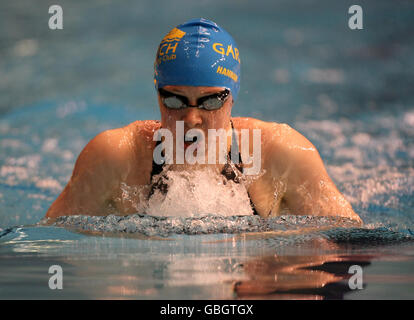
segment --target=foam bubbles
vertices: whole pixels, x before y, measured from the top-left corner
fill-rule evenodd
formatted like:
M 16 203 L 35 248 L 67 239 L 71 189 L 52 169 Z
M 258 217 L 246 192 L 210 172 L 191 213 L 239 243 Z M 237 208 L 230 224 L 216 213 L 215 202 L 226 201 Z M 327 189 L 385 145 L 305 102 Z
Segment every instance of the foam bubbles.
M 223 176 L 209 169 L 190 171 L 167 171 L 163 180 L 168 186 L 168 191 L 165 196 L 160 190 L 156 190 L 154 194 L 150 199 L 146 211 L 149 214 L 156 216 L 170 216 L 197 217 L 210 214 L 217 214 L 225 216 L 240 215 L 252 215 L 252 211 L 246 187 L 242 182 L 238 184 L 230 180 L 226 180 Z
M 78 231 L 82 231 L 125 234 L 129 233 L 142 234 L 148 236 L 168 236 L 174 234 L 185 234 L 189 235 L 202 234 L 214 234 L 225 233 L 234 234 L 250 232 L 258 232 L 281 231 L 280 235 L 290 235 L 296 231 L 303 233 L 307 231 L 317 232 L 323 230 L 328 227 L 350 227 L 356 225 L 355 221 L 341 217 L 288 216 L 283 216 L 265 219 L 258 216 L 231 216 L 227 217 L 218 215 L 208 215 L 201 217 L 159 217 L 142 214 L 133 214 L 135 215 L 121 216 L 112 215 L 104 216 L 86 216 L 80 215 L 59 217 L 51 223 L 55 226 L 70 228 Z

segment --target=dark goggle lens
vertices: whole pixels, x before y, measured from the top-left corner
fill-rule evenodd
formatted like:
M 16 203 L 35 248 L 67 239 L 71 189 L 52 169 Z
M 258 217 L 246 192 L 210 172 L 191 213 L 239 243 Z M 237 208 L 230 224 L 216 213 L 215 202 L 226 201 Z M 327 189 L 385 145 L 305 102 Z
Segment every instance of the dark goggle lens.
M 200 98 L 204 100 L 201 104 L 205 110 L 216 110 L 222 107 L 230 93 L 229 89 L 225 89 L 225 90 L 219 93 L 205 98 Z
M 222 107 L 224 103 L 230 92 L 228 89 L 227 89 L 222 92 L 209 96 L 201 98 L 197 101 L 198 107 L 207 110 L 211 111 L 212 110 L 216 110 Z M 166 91 L 162 89 L 158 89 L 160 94 L 163 102 L 166 107 L 172 109 L 180 109 L 194 106 L 188 106 L 188 102 L 186 98 L 174 94 L 170 92 Z M 186 100 L 185 102 L 182 100 Z
M 222 107 L 224 103 L 224 100 L 222 100 L 218 97 L 213 97 L 206 100 L 202 103 L 202 107 L 207 110 L 216 110 Z
M 163 102 L 166 107 L 173 109 L 178 109 L 185 108 L 186 106 L 186 105 L 182 100 L 175 96 L 171 96 L 169 97 L 163 98 Z

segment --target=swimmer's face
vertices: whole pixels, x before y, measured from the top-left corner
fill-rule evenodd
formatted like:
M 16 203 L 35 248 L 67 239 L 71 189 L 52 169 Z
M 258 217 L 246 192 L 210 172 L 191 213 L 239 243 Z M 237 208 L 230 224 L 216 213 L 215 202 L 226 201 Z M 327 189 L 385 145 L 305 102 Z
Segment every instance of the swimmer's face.
M 210 111 L 208 110 L 192 107 L 181 109 L 168 109 L 163 103 L 159 94 L 158 95 L 158 102 L 160 107 L 162 127 L 170 130 L 175 136 L 176 124 L 177 121 L 184 121 L 184 131 L 186 132 L 191 129 L 202 129 L 207 138 L 208 133 L 208 129 L 220 129 L 229 130 L 230 124 L 231 111 L 233 103 L 231 92 L 220 109 Z M 197 105 L 197 99 L 217 93 L 221 92 L 226 88 L 220 87 L 188 86 L 166 86 L 162 88 L 167 91 L 178 95 L 187 97 L 189 105 Z

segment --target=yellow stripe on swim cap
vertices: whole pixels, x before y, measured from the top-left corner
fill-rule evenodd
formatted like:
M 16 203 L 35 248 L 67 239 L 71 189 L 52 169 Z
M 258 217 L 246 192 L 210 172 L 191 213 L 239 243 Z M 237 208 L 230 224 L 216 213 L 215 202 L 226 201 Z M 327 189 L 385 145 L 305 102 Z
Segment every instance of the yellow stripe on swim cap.
M 163 42 L 178 41 L 187 33 L 177 28 L 174 28 L 162 39 L 161 43 Z

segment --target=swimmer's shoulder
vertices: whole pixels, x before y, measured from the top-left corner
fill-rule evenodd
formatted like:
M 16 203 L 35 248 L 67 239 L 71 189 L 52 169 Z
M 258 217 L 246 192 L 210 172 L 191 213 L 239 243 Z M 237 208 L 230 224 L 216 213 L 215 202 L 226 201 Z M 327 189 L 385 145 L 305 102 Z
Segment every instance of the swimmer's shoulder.
M 114 169 L 118 166 L 122 171 L 126 166 L 130 166 L 132 162 L 141 161 L 147 157 L 147 154 L 151 155 L 153 147 L 153 133 L 161 126 L 159 121 L 151 120 L 142 120 L 133 122 L 123 127 L 105 130 L 93 138 L 85 147 L 78 159 L 83 163 L 82 158 L 87 158 L 96 162 L 98 158 L 100 162 L 106 163 Z
M 124 130 L 124 134 L 132 136 L 134 141 L 135 145 L 139 150 L 143 148 L 146 149 L 153 149 L 149 147 L 155 143 L 153 139 L 154 135 L 157 130 L 161 128 L 161 122 L 158 120 L 137 120 L 122 128 Z
M 253 118 L 238 117 L 232 119 L 234 126 L 237 130 L 248 129 L 252 131 L 252 129 L 261 129 L 261 134 L 262 152 L 266 159 L 278 162 L 283 162 L 297 159 L 302 156 L 307 151 L 317 151 L 313 144 L 303 135 L 292 127 L 285 123 L 281 123 L 265 121 Z M 304 161 L 303 157 L 300 161 Z
M 273 133 L 274 134 L 281 134 L 290 130 L 294 130 L 288 125 L 283 123 L 264 121 L 259 119 L 247 117 L 231 117 L 235 128 L 239 130 L 244 129 L 257 129 L 264 130 L 264 133 L 267 134 Z
M 287 124 L 274 122 L 265 121 L 253 118 L 243 117 L 233 117 L 232 120 L 235 128 L 239 131 L 243 129 L 247 129 L 251 130 L 258 129 L 261 131 L 261 138 L 262 144 L 267 145 L 281 146 L 285 144 L 294 140 L 300 140 L 306 138 L 298 132 Z

